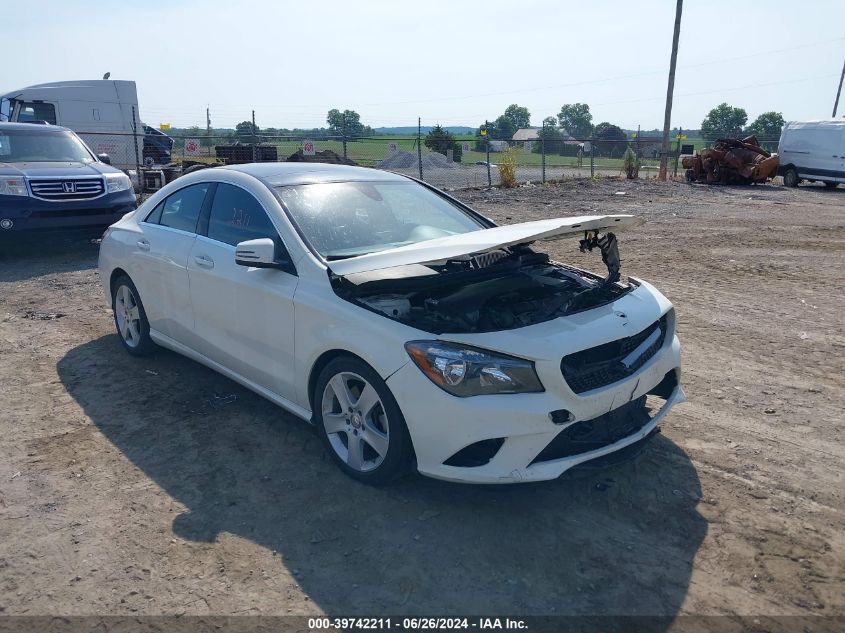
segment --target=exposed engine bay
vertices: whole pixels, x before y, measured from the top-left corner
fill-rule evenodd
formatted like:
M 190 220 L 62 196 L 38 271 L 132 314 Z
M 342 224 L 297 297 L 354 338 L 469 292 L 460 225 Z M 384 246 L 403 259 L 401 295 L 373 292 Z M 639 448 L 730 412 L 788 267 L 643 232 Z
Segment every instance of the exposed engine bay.
M 335 291 L 340 297 L 419 329 L 436 334 L 486 332 L 524 327 L 609 303 L 630 291 L 634 286 L 620 281 L 617 241 L 613 232 L 600 236 L 595 232 L 586 232 L 579 245 L 582 251 L 599 248 L 609 272 L 606 278 L 551 261 L 547 254 L 535 251 L 523 244 L 435 263 L 402 265 L 386 269 L 333 277 L 332 282 Z

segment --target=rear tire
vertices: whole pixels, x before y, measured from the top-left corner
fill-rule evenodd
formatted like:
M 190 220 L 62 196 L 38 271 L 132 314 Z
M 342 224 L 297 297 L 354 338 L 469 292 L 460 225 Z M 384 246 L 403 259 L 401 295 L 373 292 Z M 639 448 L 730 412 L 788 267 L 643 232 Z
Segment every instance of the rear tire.
M 403 415 L 388 386 L 371 367 L 359 359 L 351 356 L 341 356 L 329 362 L 317 378 L 313 395 L 314 420 L 320 437 L 332 458 L 341 470 L 353 479 L 369 485 L 383 485 L 409 472 L 413 461 L 413 451 L 410 437 Z
M 124 348 L 129 354 L 140 357 L 150 355 L 156 347 L 149 335 L 149 323 L 139 294 L 134 284 L 128 276 L 122 275 L 112 283 L 112 306 L 115 324 L 119 338 Z
M 838 182 L 825 181 L 824 183 L 827 189 L 834 189 L 838 186 Z
M 784 171 L 783 177 L 784 185 L 791 188 L 797 187 L 800 181 L 797 170 L 793 167 L 789 167 Z

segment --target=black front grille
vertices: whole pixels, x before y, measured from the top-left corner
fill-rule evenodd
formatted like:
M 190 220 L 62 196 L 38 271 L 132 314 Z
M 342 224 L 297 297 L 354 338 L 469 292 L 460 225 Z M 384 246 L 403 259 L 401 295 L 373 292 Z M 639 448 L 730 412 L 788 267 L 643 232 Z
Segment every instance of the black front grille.
M 561 362 L 561 371 L 566 382 L 575 393 L 581 393 L 611 384 L 632 375 L 650 359 L 663 346 L 667 328 L 667 317 L 665 316 L 635 335 L 565 356 Z M 651 343 L 632 357 L 632 353 L 651 338 Z M 657 331 L 657 337 L 652 336 Z
M 104 193 L 104 184 L 103 179 L 95 177 L 91 178 L 59 179 L 33 179 L 29 181 L 31 191 L 34 197 L 49 200 L 75 200 L 96 198 Z
M 495 456 L 504 443 L 504 438 L 493 438 L 474 443 L 457 452 L 444 462 L 444 465 L 460 467 L 476 467 L 485 465 Z
M 603 448 L 631 435 L 643 428 L 651 419 L 646 403 L 646 395 L 639 398 L 596 418 L 575 423 L 565 429 L 552 440 L 535 458 L 531 463 L 543 462 L 585 453 Z
M 111 216 L 117 212 L 125 209 L 125 207 L 119 207 L 116 209 L 111 207 L 96 209 L 79 209 L 69 210 L 62 208 L 46 210 L 37 210 L 30 213 L 29 217 L 38 218 L 53 218 L 76 217 L 99 216 Z

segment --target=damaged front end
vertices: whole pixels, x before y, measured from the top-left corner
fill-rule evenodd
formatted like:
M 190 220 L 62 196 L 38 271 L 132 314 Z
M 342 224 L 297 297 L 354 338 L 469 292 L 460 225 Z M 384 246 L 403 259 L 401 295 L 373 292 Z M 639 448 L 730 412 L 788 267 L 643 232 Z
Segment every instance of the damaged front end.
M 392 319 L 429 333 L 480 333 L 525 327 L 610 303 L 632 290 L 633 284 L 620 282 L 620 262 L 616 237 L 613 233 L 601 234 L 595 230 L 585 232 L 580 244 L 581 251 L 599 249 L 609 274 L 606 278 L 550 260 L 547 254 L 534 251 L 526 244 L 517 244 L 477 254 L 464 255 L 437 262 L 414 263 L 376 270 L 331 276 L 333 290 L 342 298 Z

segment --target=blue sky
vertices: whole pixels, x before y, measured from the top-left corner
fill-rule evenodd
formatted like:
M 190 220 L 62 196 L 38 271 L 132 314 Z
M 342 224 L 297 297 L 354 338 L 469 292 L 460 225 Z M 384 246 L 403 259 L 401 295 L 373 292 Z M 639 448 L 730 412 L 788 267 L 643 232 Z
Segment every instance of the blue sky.
M 497 117 L 511 102 L 529 107 L 534 125 L 572 101 L 589 103 L 596 123 L 605 120 L 627 128 L 661 128 L 675 5 L 673 0 L 551 2 L 537 0 L 388 2 L 232 0 L 143 1 L 43 0 L 35 4 L 17 3 L 0 20 L 0 40 L 6 53 L 0 78 L 0 93 L 46 81 L 98 78 L 110 70 L 112 78 L 137 81 L 141 115 L 149 124 L 204 125 L 207 104 L 215 126 L 224 127 L 248 118 L 254 107 L 259 126 L 310 127 L 325 125 L 326 111 L 332 107 L 356 109 L 365 123 L 375 126 L 415 125 L 420 115 L 424 124 L 471 125 Z M 683 15 L 672 125 L 697 129 L 709 109 L 723 101 L 746 109 L 751 120 L 763 111 L 781 111 L 787 120 L 829 117 L 845 54 L 842 0 L 740 2 L 724 0 L 687 0 Z

